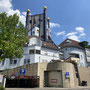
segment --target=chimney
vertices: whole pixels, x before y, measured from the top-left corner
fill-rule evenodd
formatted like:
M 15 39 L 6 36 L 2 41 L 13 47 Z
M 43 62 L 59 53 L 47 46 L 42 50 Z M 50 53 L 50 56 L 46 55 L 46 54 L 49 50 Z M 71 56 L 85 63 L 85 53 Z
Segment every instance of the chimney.
M 43 38 L 45 42 L 46 40 L 46 11 L 47 7 L 45 6 L 44 5 L 43 14 Z

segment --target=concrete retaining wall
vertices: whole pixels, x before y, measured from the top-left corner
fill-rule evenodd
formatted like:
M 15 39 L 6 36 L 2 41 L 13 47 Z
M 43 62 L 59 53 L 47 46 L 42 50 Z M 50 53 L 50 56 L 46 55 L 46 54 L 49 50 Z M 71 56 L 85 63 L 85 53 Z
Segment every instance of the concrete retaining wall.
M 67 88 L 68 87 L 74 87 L 78 86 L 78 79 L 76 78 L 75 71 L 73 64 L 66 62 L 55 62 L 47 63 L 49 62 L 46 62 L 42 63 L 36 63 L 27 65 L 12 69 L 8 70 L 2 72 L 3 75 L 11 76 L 13 72 L 14 73 L 17 73 L 18 77 L 20 74 L 20 68 L 26 68 L 26 74 L 24 75 L 29 76 L 40 76 L 39 83 L 39 87 L 44 87 L 44 82 L 45 84 L 44 80 L 45 82 L 44 77 L 44 71 L 58 71 L 58 70 L 62 72 L 62 76 L 61 74 L 62 78 L 62 81 L 63 87 Z M 65 76 L 66 72 L 69 72 L 69 78 L 66 78 Z
M 80 80 L 80 86 L 82 82 L 83 81 L 87 81 L 87 85 L 90 86 L 90 67 L 87 68 L 83 67 L 78 67 L 79 74 Z

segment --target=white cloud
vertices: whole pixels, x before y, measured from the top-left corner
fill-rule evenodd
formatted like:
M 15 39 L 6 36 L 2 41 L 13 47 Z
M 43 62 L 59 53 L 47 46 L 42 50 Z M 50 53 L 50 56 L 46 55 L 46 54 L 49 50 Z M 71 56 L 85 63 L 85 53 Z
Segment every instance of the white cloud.
M 61 31 L 63 32 L 58 32 L 57 31 L 56 36 L 64 35 L 65 33 L 65 31 Z
M 26 16 L 26 12 L 22 12 L 23 15 Z
M 85 33 L 81 33 L 80 36 L 81 37 L 85 37 L 87 35 Z
M 67 38 L 69 38 L 76 41 L 80 41 L 78 36 L 74 35 L 72 35 Z
M 20 15 L 20 20 L 24 25 L 25 26 L 26 17 L 22 15 Z
M 77 36 L 77 32 L 69 32 L 71 33 L 67 33 L 65 36 L 73 40 L 79 41 L 79 37 Z
M 79 32 L 80 32 L 79 38 L 85 37 L 86 35 L 84 31 L 86 30 L 82 27 L 76 27 L 76 29 L 75 30 Z
M 60 24 L 50 22 L 50 26 L 51 28 L 56 27 L 60 27 Z
M 19 12 L 21 11 L 17 9 L 15 10 L 14 11 L 13 6 L 11 2 L 13 1 L 11 0 L 0 0 L 0 13 L 5 12 L 8 14 L 6 15 L 12 15 L 16 13 L 17 13 L 18 16 L 19 14 L 20 20 L 25 26 L 26 15 L 25 12 Z
M 4 12 L 8 12 L 11 8 L 12 10 L 12 7 L 11 0 L 0 0 L 0 13 Z
M 59 32 L 56 33 L 56 37 L 57 36 L 63 35 L 64 40 L 65 38 L 69 38 L 73 40 L 80 41 L 80 39 L 84 38 L 86 36 L 85 31 L 86 30 L 82 27 L 76 27 L 74 31 L 72 32 L 66 33 L 65 31 Z
M 76 27 L 75 30 L 75 32 L 71 32 L 66 34 L 65 36 L 71 39 L 78 41 L 80 41 L 80 39 L 85 37 L 86 35 L 84 31 L 86 30 L 82 27 Z
M 82 27 L 76 27 L 76 29 L 75 30 L 80 32 L 81 33 L 85 32 L 84 31 L 84 28 Z
M 12 15 L 16 13 L 17 13 L 18 16 L 19 14 L 20 20 L 24 25 L 25 27 L 26 16 L 26 12 L 20 12 L 20 10 L 18 9 L 15 10 L 13 9 L 12 0 L 0 0 L 0 13 L 5 12 L 8 14 L 6 15 Z M 60 27 L 60 25 L 59 24 L 50 22 L 50 24 L 51 28 L 56 27 Z
M 69 32 L 71 33 L 67 33 L 66 36 L 71 36 L 77 34 L 77 32 Z

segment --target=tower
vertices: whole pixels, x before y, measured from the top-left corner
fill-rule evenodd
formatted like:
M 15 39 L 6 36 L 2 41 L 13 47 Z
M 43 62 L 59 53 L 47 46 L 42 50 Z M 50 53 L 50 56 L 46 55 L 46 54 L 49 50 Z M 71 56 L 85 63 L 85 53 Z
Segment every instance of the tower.
M 50 25 L 50 18 L 48 16 L 47 21 L 47 39 L 50 39 L 51 38 L 51 34 Z
M 47 33 L 46 35 L 46 11 L 47 7 L 45 6 L 44 5 L 43 14 L 43 38 L 45 42 L 47 38 L 46 37 Z
M 27 11 L 26 20 L 26 27 L 28 31 L 30 34 L 30 36 L 36 36 L 42 38 L 42 40 L 46 42 L 48 38 L 49 40 L 51 38 L 50 27 L 50 18 L 48 18 L 46 17 L 46 13 L 47 7 L 45 6 L 44 5 L 43 12 L 44 13 L 32 15 L 29 14 L 30 12 L 29 8 Z M 48 24 L 48 28 L 47 26 Z

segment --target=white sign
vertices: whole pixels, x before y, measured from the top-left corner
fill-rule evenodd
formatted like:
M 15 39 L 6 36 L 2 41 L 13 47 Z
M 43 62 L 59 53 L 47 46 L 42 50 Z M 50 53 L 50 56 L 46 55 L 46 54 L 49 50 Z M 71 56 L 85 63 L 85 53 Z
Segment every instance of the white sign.
M 15 79 L 15 76 L 11 76 L 11 79 Z
M 57 83 L 59 81 L 56 79 L 51 79 L 51 83 Z

